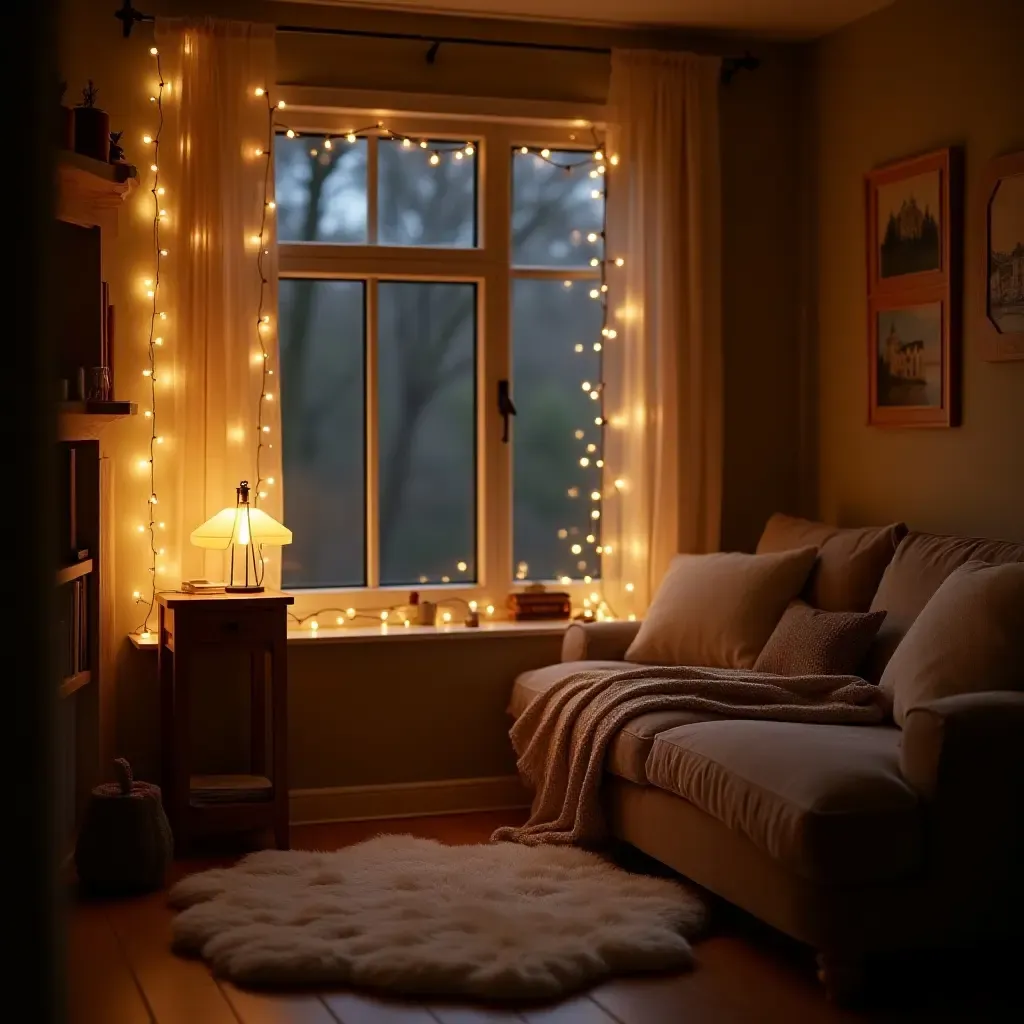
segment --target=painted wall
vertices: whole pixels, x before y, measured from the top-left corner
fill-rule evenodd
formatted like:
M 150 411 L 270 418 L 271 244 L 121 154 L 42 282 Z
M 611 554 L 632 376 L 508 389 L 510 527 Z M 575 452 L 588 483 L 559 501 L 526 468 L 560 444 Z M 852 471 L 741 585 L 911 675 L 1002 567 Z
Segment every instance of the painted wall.
M 899 0 L 893 5 L 819 41 L 814 47 L 812 85 L 815 101 L 810 130 L 814 138 L 817 187 L 817 326 L 820 513 L 826 520 L 857 524 L 904 519 L 915 529 L 1024 539 L 1024 362 L 986 363 L 979 357 L 977 325 L 982 312 L 972 280 L 984 225 L 976 191 L 987 160 L 1024 147 L 1024 90 L 1020 40 L 1024 38 L 1024 4 L 1016 0 Z M 884 430 L 865 426 L 867 379 L 863 176 L 871 167 L 947 145 L 963 145 L 966 164 L 965 278 L 962 427 L 949 430 Z
M 722 98 L 725 283 L 725 323 L 727 430 L 723 541 L 727 547 L 753 547 L 765 517 L 778 507 L 796 507 L 798 428 L 796 273 L 798 170 L 795 148 L 797 61 L 794 47 L 757 45 L 766 62 L 761 72 L 737 77 Z M 504 711 L 515 674 L 558 659 L 558 637 L 416 644 L 355 643 L 289 648 L 292 784 L 297 788 L 504 775 L 513 769 Z M 152 26 L 141 25 L 126 43 L 107 7 L 84 0 L 67 0 L 61 22 L 60 68 L 73 103 L 86 79 L 93 77 L 116 130 L 124 129 L 129 160 L 148 165 L 141 137 L 153 128 Z M 396 54 L 392 70 L 376 59 L 353 86 L 437 90 L 457 87 L 470 94 L 601 102 L 607 89 L 607 58 L 590 58 L 588 64 L 558 64 L 528 52 L 530 75 L 517 77 L 488 51 L 488 60 L 448 48 L 444 83 L 433 82 L 420 52 Z M 115 390 L 118 396 L 145 403 L 146 303 L 142 282 L 150 270 L 150 198 L 143 185 L 123 206 L 118 237 L 105 243 L 104 270 L 117 311 L 118 330 Z M 139 626 L 143 613 L 131 598 L 134 590 L 148 591 L 146 538 L 136 531 L 146 512 L 147 476 L 137 468 L 149 442 L 147 424 L 142 417 L 113 427 L 117 572 L 112 591 L 117 637 Z M 118 743 L 147 777 L 156 775 L 159 754 L 159 707 L 153 654 L 134 651 L 125 640 L 118 660 Z M 197 708 L 196 753 L 204 770 L 227 770 L 245 750 L 245 693 L 229 664 L 212 671 Z M 327 68 L 352 70 L 339 42 L 325 54 L 323 38 L 290 37 L 281 45 L 280 78 L 292 81 L 307 73 L 320 84 L 337 84 Z M 276 21 L 313 21 L 339 15 L 326 8 L 285 6 L 279 18 L 268 4 L 203 3 L 205 9 Z M 517 38 L 546 36 L 577 41 L 590 30 L 518 25 Z M 508 31 L 498 22 L 461 26 L 451 34 Z M 653 39 L 616 33 L 615 43 L 651 44 Z M 612 32 L 590 33 L 596 45 L 608 45 Z M 186 8 L 188 4 L 153 3 L 155 11 Z M 366 14 L 367 26 L 380 27 L 381 13 Z M 174 458 L 171 438 L 161 457 Z M 718 42 L 729 53 L 744 45 Z

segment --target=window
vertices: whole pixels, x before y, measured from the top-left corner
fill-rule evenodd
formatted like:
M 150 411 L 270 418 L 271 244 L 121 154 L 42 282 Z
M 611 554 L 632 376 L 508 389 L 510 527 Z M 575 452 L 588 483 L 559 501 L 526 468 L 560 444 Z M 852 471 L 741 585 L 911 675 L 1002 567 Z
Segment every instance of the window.
M 278 136 L 275 152 L 276 196 L 280 253 L 280 333 L 285 518 L 296 539 L 284 549 L 283 582 L 290 589 L 351 589 L 345 604 L 386 605 L 380 591 L 435 590 L 496 605 L 511 587 L 533 581 L 591 582 L 600 575 L 601 410 L 601 273 L 604 182 L 594 174 L 593 152 L 564 129 L 427 121 L 387 124 L 391 132 L 354 132 L 323 114 L 309 114 L 304 126 L 295 137 Z M 496 399 L 501 381 L 508 381 L 516 408 L 507 445 Z

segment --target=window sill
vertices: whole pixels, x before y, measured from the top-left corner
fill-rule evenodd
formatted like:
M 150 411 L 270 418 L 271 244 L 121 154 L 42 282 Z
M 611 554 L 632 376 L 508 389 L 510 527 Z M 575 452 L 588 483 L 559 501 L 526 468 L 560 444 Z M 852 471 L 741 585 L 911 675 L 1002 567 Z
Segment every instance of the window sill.
M 490 636 L 508 637 L 513 636 L 555 635 L 562 634 L 571 622 L 564 620 L 544 620 L 527 622 L 500 621 L 483 623 L 478 627 L 469 627 L 459 624 L 436 626 L 386 626 L 323 628 L 315 632 L 307 628 L 288 630 L 288 644 L 324 644 L 352 642 L 401 641 L 407 642 L 446 639 L 475 639 Z M 156 651 L 158 643 L 155 631 L 145 638 L 131 633 L 128 638 L 136 649 Z

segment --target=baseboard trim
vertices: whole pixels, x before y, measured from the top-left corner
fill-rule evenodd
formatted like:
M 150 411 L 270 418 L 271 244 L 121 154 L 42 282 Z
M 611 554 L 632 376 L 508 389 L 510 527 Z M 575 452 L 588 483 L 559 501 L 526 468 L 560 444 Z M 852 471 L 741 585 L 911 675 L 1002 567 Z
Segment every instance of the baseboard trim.
M 361 786 L 300 789 L 291 790 L 289 796 L 291 824 L 304 824 L 425 816 L 448 813 L 467 813 L 475 811 L 515 809 L 531 806 L 531 795 L 517 775 Z

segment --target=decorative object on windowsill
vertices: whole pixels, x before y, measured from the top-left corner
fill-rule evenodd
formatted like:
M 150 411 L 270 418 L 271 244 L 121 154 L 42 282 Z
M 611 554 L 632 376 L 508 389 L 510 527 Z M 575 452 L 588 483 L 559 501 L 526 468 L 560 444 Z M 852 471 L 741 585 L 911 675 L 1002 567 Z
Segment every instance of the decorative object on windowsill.
M 120 145 L 120 141 L 123 136 L 123 131 L 110 133 L 109 158 L 109 163 L 125 163 L 125 149 Z
M 98 91 L 91 78 L 83 90 L 83 102 L 74 109 L 74 148 L 77 153 L 105 163 L 109 162 L 110 148 L 110 119 L 108 113 L 95 105 Z
M 509 594 L 506 603 L 509 618 L 514 621 L 559 620 L 568 620 L 571 616 L 571 596 L 565 592 L 548 591 L 543 584 L 532 584 L 523 591 Z
M 292 543 L 292 532 L 261 510 L 249 505 L 250 490 L 248 481 L 242 480 L 236 490 L 236 506 L 223 509 L 191 533 L 190 540 L 193 545 L 207 549 L 230 550 L 230 567 L 227 585 L 224 589 L 226 593 L 260 593 L 264 591 L 263 582 L 264 568 L 261 550 L 263 545 L 283 545 Z M 235 584 L 235 546 L 244 548 L 244 582 Z M 252 576 L 250 576 L 250 561 L 252 566 Z
M 60 81 L 59 107 L 56 125 L 56 144 L 59 149 L 70 151 L 74 150 L 75 138 L 75 118 L 72 109 L 65 105 L 63 101 L 67 87 L 67 81 Z
M 172 859 L 173 845 L 171 829 L 162 804 L 160 787 L 149 783 L 134 781 L 128 760 L 119 757 L 114 763 L 118 781 L 99 785 L 93 789 L 75 848 L 75 862 L 80 886 L 87 892 L 107 895 L 139 893 L 161 888 Z
M 111 387 L 110 372 L 107 366 L 91 367 L 87 400 L 94 401 L 109 401 L 111 397 Z
M 436 602 L 422 601 L 418 592 L 414 591 L 410 593 L 409 607 L 410 619 L 414 617 L 417 625 L 426 626 L 435 626 L 438 608 Z
M 975 254 L 972 260 L 972 275 L 979 308 L 983 310 L 981 328 L 982 358 L 987 361 L 1024 360 L 1024 150 L 996 158 L 986 167 L 976 212 L 984 229 L 979 233 L 983 241 L 983 251 Z

